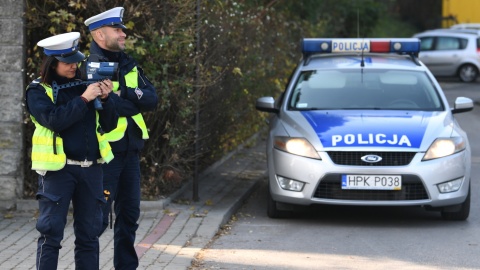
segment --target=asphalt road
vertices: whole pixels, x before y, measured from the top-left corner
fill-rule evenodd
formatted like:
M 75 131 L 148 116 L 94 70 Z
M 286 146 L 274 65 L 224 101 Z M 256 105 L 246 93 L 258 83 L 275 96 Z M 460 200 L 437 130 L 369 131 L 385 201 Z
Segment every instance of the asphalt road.
M 428 212 L 421 208 L 401 208 L 387 207 L 381 208 L 334 206 L 319 206 L 306 208 L 301 212 L 287 219 L 269 219 L 266 214 L 266 178 L 224 229 L 211 243 L 208 248 L 201 251 L 192 269 L 368 269 L 372 270 L 383 269 L 431 270 L 446 269 L 480 269 L 479 257 L 480 251 L 480 200 L 479 196 L 480 180 L 480 103 L 480 83 L 466 84 L 450 80 L 440 82 L 452 106 L 455 97 L 460 96 L 470 97 L 479 104 L 475 107 L 474 111 L 456 115 L 458 121 L 468 134 L 472 149 L 472 206 L 469 220 L 461 222 L 443 221 L 438 212 Z

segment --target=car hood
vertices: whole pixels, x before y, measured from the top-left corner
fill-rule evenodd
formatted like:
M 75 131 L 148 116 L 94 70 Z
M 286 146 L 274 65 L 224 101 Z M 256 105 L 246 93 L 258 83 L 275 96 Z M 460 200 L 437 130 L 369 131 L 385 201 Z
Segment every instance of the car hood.
M 345 147 L 351 150 L 352 147 L 369 149 L 376 148 L 389 148 L 385 150 L 393 150 L 390 148 L 400 148 L 404 151 L 425 151 L 437 137 L 451 137 L 456 125 L 450 112 L 402 111 L 336 111 L 289 111 L 282 120 L 286 131 L 291 137 L 304 137 L 312 143 L 317 150 L 340 150 Z

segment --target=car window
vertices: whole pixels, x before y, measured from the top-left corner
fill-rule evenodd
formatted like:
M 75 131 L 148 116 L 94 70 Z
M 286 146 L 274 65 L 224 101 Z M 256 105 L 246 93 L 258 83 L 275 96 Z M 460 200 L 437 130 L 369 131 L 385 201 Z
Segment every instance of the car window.
M 425 72 L 394 70 L 362 70 L 337 70 L 319 71 L 303 71 L 297 81 L 289 101 L 289 110 L 337 109 L 354 109 L 410 110 L 420 110 L 435 111 L 444 109 L 440 98 L 435 88 Z
M 423 37 L 425 38 L 420 38 L 421 42 L 421 45 L 420 50 L 423 51 L 432 50 L 433 48 L 434 41 L 434 37 Z
M 437 39 L 435 49 L 438 50 L 458 50 L 465 49 L 467 45 L 468 41 L 467 39 L 458 38 L 454 37 L 437 37 Z

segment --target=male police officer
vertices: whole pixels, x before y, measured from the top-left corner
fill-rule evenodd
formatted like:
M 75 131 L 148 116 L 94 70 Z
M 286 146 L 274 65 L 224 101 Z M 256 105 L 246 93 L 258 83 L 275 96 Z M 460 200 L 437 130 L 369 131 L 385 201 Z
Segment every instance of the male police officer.
M 148 132 L 141 112 L 155 110 L 158 100 L 155 88 L 144 75 L 143 71 L 134 59 L 124 52 L 126 35 L 123 30 L 127 28 L 122 23 L 124 7 L 116 7 L 85 20 L 85 25 L 89 27 L 93 40 L 90 46 L 90 56 L 95 55 L 99 57 L 100 61 L 111 62 L 118 62 L 118 81 L 113 90 L 116 95 L 111 95 L 115 102 L 119 118 L 117 129 L 105 134 L 112 147 L 115 157 L 112 162 L 104 165 L 104 190 L 110 196 L 104 212 L 104 231 L 108 226 L 108 215 L 113 199 L 115 216 L 114 229 L 114 269 L 134 269 L 138 267 L 138 259 L 134 246 L 135 236 L 138 226 L 137 222 L 140 214 L 140 177 L 139 154 L 144 145 L 144 140 L 148 138 Z

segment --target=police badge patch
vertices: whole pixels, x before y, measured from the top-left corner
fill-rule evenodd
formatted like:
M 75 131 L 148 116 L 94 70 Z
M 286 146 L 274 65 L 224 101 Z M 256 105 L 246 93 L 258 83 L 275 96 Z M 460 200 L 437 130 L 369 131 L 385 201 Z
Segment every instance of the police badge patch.
M 134 91 L 137 96 L 138 100 L 139 98 L 140 100 L 143 95 L 143 93 L 137 86 L 135 90 L 136 91 Z

